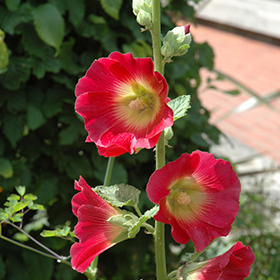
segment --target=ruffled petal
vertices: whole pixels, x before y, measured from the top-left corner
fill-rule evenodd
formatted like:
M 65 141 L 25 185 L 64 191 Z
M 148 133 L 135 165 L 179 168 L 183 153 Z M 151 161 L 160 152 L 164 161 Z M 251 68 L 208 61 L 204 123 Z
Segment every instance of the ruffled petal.
M 176 242 L 184 244 L 191 239 L 194 243 L 198 253 L 208 246 L 215 238 L 228 235 L 231 229 L 231 225 L 237 215 L 239 208 L 239 198 L 241 187 L 237 176 L 233 170 L 229 162 L 215 159 L 213 155 L 205 152 L 196 151 L 191 154 L 183 154 L 178 160 L 169 163 L 161 169 L 155 171 L 150 178 L 147 187 L 147 194 L 150 200 L 156 204 L 160 204 L 160 209 L 154 218 L 161 222 L 171 224 L 171 233 Z
M 133 58 L 132 54 L 122 54 L 114 51 L 108 58 L 103 58 L 94 61 L 84 77 L 79 80 L 75 91 L 77 98 L 75 106 L 76 111 L 85 119 L 85 127 L 88 132 L 87 142 L 94 142 L 97 146 L 101 155 L 107 156 L 117 156 L 127 152 L 131 154 L 135 152 L 135 149 L 144 148 L 150 149 L 156 145 L 162 131 L 173 124 L 173 111 L 167 104 L 168 86 L 163 76 L 156 72 L 153 72 L 153 61 L 149 58 Z

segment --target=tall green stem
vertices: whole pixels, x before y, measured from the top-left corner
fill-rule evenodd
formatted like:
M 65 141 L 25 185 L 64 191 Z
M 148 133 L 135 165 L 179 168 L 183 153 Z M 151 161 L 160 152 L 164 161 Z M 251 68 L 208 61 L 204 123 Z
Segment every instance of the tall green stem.
M 152 28 L 151 31 L 153 46 L 154 70 L 162 74 L 163 76 L 164 72 L 163 65 L 163 61 L 161 53 L 161 41 L 160 37 L 161 33 L 161 23 L 160 12 L 161 14 L 160 5 L 160 0 L 153 0 Z M 156 272 L 157 280 L 166 280 L 167 278 L 166 269 L 165 246 L 164 223 L 158 222 L 156 220 L 155 225 L 154 241 L 155 245 L 156 267 Z M 160 138 L 156 146 L 156 169 L 161 169 L 165 164 L 165 154 L 164 133 L 162 133 Z
M 113 168 L 115 157 L 109 157 L 107 165 L 107 167 L 106 171 L 103 185 L 105 186 L 109 186 L 111 178 Z

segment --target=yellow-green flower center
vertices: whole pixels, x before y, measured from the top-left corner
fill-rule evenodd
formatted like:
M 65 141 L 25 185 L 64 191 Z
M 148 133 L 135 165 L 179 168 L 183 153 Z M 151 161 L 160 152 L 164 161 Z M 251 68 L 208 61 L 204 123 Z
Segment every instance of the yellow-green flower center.
M 157 115 L 159 111 L 160 106 L 160 102 L 159 98 L 152 90 L 149 85 L 143 85 L 139 83 L 134 82 L 125 86 L 126 87 L 119 88 L 120 92 L 116 100 L 119 105 L 116 111 L 117 115 L 125 122 L 129 130 L 137 130 L 141 129 L 146 128 L 149 123 L 152 122 Z
M 141 96 L 137 95 L 136 94 L 136 98 L 130 101 L 129 105 L 128 106 L 132 109 L 138 111 L 142 111 L 146 109 L 153 109 L 153 96 L 152 94 L 148 94 L 141 90 L 140 91 Z
M 170 192 L 167 198 L 167 205 L 172 212 L 182 215 L 187 212 L 192 208 L 193 209 L 198 207 L 199 208 L 201 204 L 205 201 L 205 197 L 202 188 L 196 181 L 193 177 L 189 176 L 191 177 L 186 177 L 179 180 L 173 183 L 170 187 Z

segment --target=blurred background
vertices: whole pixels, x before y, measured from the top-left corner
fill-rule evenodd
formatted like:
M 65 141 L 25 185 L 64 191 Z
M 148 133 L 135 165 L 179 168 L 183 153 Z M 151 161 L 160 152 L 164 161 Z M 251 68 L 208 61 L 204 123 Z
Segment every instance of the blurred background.
M 24 228 L 33 236 L 60 254 L 68 256 L 71 244 L 65 240 L 57 238 L 42 238 L 39 233 L 44 229 L 56 229 L 66 225 L 73 228 L 77 221 L 71 211 L 71 199 L 74 194 L 73 181 L 82 175 L 92 187 L 103 183 L 107 160 L 99 156 L 93 144 L 85 144 L 86 132 L 82 121 L 74 111 L 74 88 L 79 78 L 83 76 L 93 60 L 115 51 L 131 52 L 137 57 L 152 56 L 151 41 L 149 32 L 141 32 L 132 12 L 130 0 L 25 0 L 0 0 L 0 208 L 17 185 L 25 185 L 28 193 L 33 193 L 38 196 L 37 202 L 46 205 L 47 212 L 29 212 L 24 218 Z M 278 280 L 280 273 L 279 209 L 280 119 L 280 46 L 280 0 L 228 0 L 163 1 L 162 26 L 163 35 L 175 25 L 190 23 L 193 41 L 187 54 L 166 65 L 165 72 L 171 98 L 186 94 L 191 95 L 191 108 L 186 116 L 174 123 L 174 136 L 168 144 L 174 148 L 167 148 L 167 161 L 173 161 L 183 153 L 198 149 L 213 152 L 215 156 L 230 160 L 240 176 L 243 188 L 240 203 L 240 211 L 230 236 L 219 240 L 200 259 L 213 257 L 218 253 L 222 253 L 238 239 L 251 246 L 257 257 L 248 279 L 268 280 Z M 152 237 L 142 232 L 135 239 L 118 244 L 100 256 L 99 279 L 154 279 L 154 258 Z M 0 279 L 45 280 L 86 279 L 67 266 L 20 248 L 0 239 Z M 144 211 L 152 207 L 145 193 L 145 187 L 149 177 L 154 170 L 154 154 L 152 150 L 142 150 L 138 155 L 124 155 L 116 159 L 112 183 L 128 183 L 142 190 L 140 208 Z M 179 245 L 174 242 L 168 225 L 166 229 L 168 270 L 177 269 L 180 261 L 186 258 L 185 254 L 193 250 L 193 244 Z M 2 226 L 2 234 L 31 246 L 36 246 L 29 240 L 23 239 L 5 222 Z

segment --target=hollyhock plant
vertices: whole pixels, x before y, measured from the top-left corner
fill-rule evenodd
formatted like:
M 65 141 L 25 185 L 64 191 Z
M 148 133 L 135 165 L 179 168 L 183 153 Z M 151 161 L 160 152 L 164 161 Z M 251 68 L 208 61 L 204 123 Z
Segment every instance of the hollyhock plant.
M 108 58 L 103 58 L 94 61 L 84 77 L 80 79 L 76 87 L 75 93 L 77 97 L 75 106 L 76 112 L 84 118 L 85 122 L 85 127 L 88 132 L 87 142 L 94 142 L 98 148 L 99 154 L 107 157 L 118 156 L 127 152 L 133 154 L 136 149 L 146 148 L 149 149 L 155 146 L 159 138 L 162 131 L 173 124 L 173 112 L 167 105 L 167 99 L 168 87 L 164 77 L 157 72 L 154 72 L 154 65 L 151 58 L 134 58 L 131 53 L 126 54 L 122 54 L 118 52 L 112 52 Z
M 188 243 L 190 239 L 193 241 L 197 252 L 201 251 L 209 245 L 211 241 L 220 236 L 226 236 L 230 232 L 232 223 L 237 215 L 239 208 L 239 197 L 241 188 L 239 180 L 230 163 L 220 159 L 215 159 L 213 155 L 205 152 L 195 151 L 190 155 L 185 153 L 177 160 L 169 163 L 161 169 L 155 171 L 151 176 L 147 185 L 147 193 L 150 200 L 154 203 L 160 206 L 158 213 L 154 217 L 157 221 L 170 224 L 172 228 L 172 235 L 176 242 L 183 244 Z
M 250 267 L 253 263 L 255 259 L 255 255 L 254 254 L 249 246 L 244 246 L 241 242 L 237 242 L 226 252 L 219 256 L 201 263 L 194 263 L 188 264 L 182 269 L 181 276 L 182 279 L 201 280 L 242 280 L 249 276 L 250 271 Z
M 132 215 L 126 215 L 120 210 L 110 205 L 91 189 L 84 179 L 81 176 L 79 181 L 75 181 L 75 190 L 81 191 L 72 198 L 72 208 L 73 212 L 78 218 L 78 223 L 75 227 L 74 231 L 77 238 L 81 241 L 72 245 L 70 252 L 72 260 L 72 265 L 74 269 L 82 273 L 86 270 L 96 256 L 100 254 L 117 243 L 127 239 L 127 229 L 129 225 L 128 219 L 132 219 Z M 112 222 L 112 218 L 116 218 L 121 221 L 123 217 L 126 222 L 127 226 L 122 226 Z

